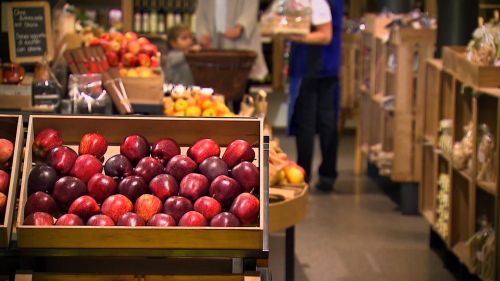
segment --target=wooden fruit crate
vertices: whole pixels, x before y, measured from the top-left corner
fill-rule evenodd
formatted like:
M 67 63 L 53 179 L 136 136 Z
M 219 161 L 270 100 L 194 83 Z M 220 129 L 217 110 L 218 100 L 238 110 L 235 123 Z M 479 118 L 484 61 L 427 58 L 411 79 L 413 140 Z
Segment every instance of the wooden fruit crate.
M 122 80 L 129 99 L 132 104 L 148 104 L 157 105 L 162 104 L 163 98 L 164 97 L 163 86 L 165 80 L 163 72 L 161 69 L 154 69 L 154 75 L 148 78 L 136 77 L 123 77 Z
M 464 47 L 452 46 L 454 47 L 443 47 L 443 67 L 455 75 L 457 79 L 470 86 L 479 87 L 500 87 L 500 67 L 490 66 L 480 66 L 469 61 L 466 56 L 466 48 Z
M 241 275 L 237 274 L 233 275 L 173 275 L 170 276 L 166 275 L 109 275 L 93 274 L 95 275 L 87 274 L 68 274 L 46 273 L 37 273 L 33 274 L 20 274 L 16 275 L 16 280 L 23 281 L 67 281 L 71 280 L 80 281 L 97 281 L 101 280 L 108 281 L 258 281 L 263 280 L 261 277 L 255 274 L 247 274 Z
M 179 249 L 202 250 L 263 250 L 267 228 L 267 187 L 265 177 L 268 164 L 264 165 L 264 148 L 263 123 L 261 119 L 251 118 L 200 118 L 136 117 L 72 116 L 41 116 L 31 115 L 29 124 L 24 168 L 17 221 L 18 247 L 23 248 L 50 248 L 137 249 Z M 176 140 L 184 151 L 200 138 L 212 138 L 220 144 L 222 152 L 229 143 L 236 139 L 243 139 L 254 145 L 256 152 L 256 164 L 260 170 L 260 218 L 257 226 L 225 228 L 201 227 L 175 227 L 171 228 L 139 227 L 91 227 L 87 226 L 73 227 L 40 227 L 23 225 L 25 204 L 27 199 L 27 179 L 32 166 L 32 147 L 34 136 L 41 130 L 48 127 L 56 128 L 61 133 L 65 144 L 76 148 L 83 134 L 90 132 L 99 132 L 107 139 L 109 146 L 105 159 L 113 155 L 119 149 L 119 145 L 126 136 L 134 133 L 142 135 L 151 142 L 164 137 L 170 137 Z
M 269 210 L 270 214 L 269 223 L 269 228 L 270 232 L 275 232 L 284 230 L 301 222 L 304 218 L 307 212 L 309 186 L 306 184 L 301 185 L 290 185 L 270 188 L 270 199 Z
M 353 109 L 356 103 L 357 83 L 357 79 L 358 77 L 356 71 L 359 58 L 360 54 L 360 45 L 361 35 L 358 33 L 343 33 L 342 38 L 342 69 L 341 73 L 342 85 L 342 100 L 341 105 L 342 109 Z
M 20 170 L 21 159 L 23 148 L 23 144 L 24 136 L 22 116 L 16 115 L 0 115 L 0 138 L 4 138 L 10 140 L 14 145 L 14 151 L 11 170 L 10 173 L 10 179 L 9 190 L 7 196 L 7 202 L 3 222 L 0 226 L 0 247 L 6 248 L 9 246 L 11 233 L 12 224 L 16 202 L 17 189 Z

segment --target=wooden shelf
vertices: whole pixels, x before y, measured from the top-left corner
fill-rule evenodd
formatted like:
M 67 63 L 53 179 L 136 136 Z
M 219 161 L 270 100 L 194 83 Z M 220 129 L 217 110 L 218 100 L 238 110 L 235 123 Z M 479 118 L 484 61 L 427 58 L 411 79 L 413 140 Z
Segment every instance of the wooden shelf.
M 469 272 L 470 273 L 474 272 L 473 271 L 473 264 L 471 258 L 470 247 L 465 243 L 467 242 L 458 242 L 452 249 L 452 251 L 457 257 L 463 265 L 465 265 Z
M 448 162 L 448 163 L 450 166 L 452 162 L 450 156 L 447 155 L 442 152 L 442 150 L 438 149 L 435 150 L 439 157 L 444 160 Z
M 431 226 L 433 226 L 435 222 L 435 213 L 431 210 L 424 210 L 422 211 L 421 212 L 422 216 L 424 217 Z
M 434 136 L 425 135 L 424 138 L 424 143 L 422 144 L 430 146 L 435 146 L 436 144 L 436 140 Z
M 473 177 L 470 174 L 470 173 L 462 169 L 458 169 L 454 166 L 452 165 L 454 171 L 456 171 L 456 172 L 470 183 L 474 182 L 473 181 Z
M 492 182 L 478 181 L 477 182 L 477 186 L 488 193 L 494 196 L 497 196 L 497 184 Z

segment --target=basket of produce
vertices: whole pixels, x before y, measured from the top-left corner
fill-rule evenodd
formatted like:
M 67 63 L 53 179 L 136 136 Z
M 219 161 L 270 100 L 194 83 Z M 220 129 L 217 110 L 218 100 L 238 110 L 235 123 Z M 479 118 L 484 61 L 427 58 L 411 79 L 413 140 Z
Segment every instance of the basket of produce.
M 195 52 L 190 52 L 186 54 L 186 58 L 191 69 L 195 84 L 199 86 L 213 88 L 215 92 L 223 94 L 227 100 L 241 100 L 244 93 L 251 69 L 257 56 L 255 52 L 248 50 L 219 50 L 212 49 Z
M 73 116 L 30 116 L 23 177 L 17 221 L 18 246 L 22 248 L 141 248 L 152 249 L 263 250 L 267 203 L 264 180 L 262 120 L 254 118 L 168 118 Z

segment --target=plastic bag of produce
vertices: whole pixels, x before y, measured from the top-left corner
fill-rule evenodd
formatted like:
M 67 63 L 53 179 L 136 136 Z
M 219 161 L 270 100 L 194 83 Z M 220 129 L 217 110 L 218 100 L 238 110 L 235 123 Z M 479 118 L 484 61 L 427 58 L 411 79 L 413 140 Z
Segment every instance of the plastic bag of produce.
M 493 182 L 496 180 L 495 176 L 494 161 L 494 157 L 495 145 L 493 136 L 490 132 L 489 127 L 485 124 L 480 125 L 480 141 L 477 154 L 478 164 L 478 174 L 477 179 L 480 181 Z
M 478 28 L 474 31 L 473 36 L 467 47 L 467 56 L 468 60 L 476 64 L 483 65 L 493 65 L 495 61 L 497 54 L 497 47 L 495 43 L 495 37 L 492 31 L 493 27 L 490 25 L 484 25 L 481 18 Z
M 261 28 L 263 34 L 306 34 L 310 32 L 311 22 L 311 0 L 274 0 L 271 4 L 266 12 L 261 16 Z

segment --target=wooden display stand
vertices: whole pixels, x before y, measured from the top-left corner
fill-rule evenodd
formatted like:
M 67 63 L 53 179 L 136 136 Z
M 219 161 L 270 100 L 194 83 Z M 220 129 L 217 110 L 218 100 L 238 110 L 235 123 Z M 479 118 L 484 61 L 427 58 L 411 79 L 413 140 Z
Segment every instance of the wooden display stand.
M 341 78 L 341 101 L 340 130 L 342 133 L 346 119 L 355 116 L 357 104 L 357 89 L 359 74 L 359 68 L 356 67 L 360 60 L 360 47 L 361 33 L 343 33 L 342 38 L 342 55 Z
M 486 67 L 479 67 L 463 59 L 464 55 L 463 48 L 444 48 L 444 61 L 428 60 L 426 67 L 425 91 L 423 97 L 426 110 L 422 117 L 424 137 L 423 137 L 421 197 L 420 208 L 422 214 L 464 265 L 473 273 L 486 280 L 500 280 L 500 275 L 497 271 L 500 267 L 500 259 L 497 255 L 500 251 L 499 242 L 495 245 L 496 257 L 496 265 L 494 256 L 489 259 L 490 269 L 497 269 L 496 277 L 488 276 L 482 276 L 479 269 L 480 265 L 468 242 L 471 237 L 480 229 L 479 222 L 480 218 L 485 217 L 494 228 L 497 242 L 500 234 L 500 187 L 498 179 L 500 155 L 498 145 L 500 138 L 500 88 L 483 88 L 484 83 L 490 86 L 493 81 L 484 80 L 488 75 L 483 76 L 482 71 L 489 73 L 496 71 L 496 78 L 500 77 L 500 68 Z M 460 141 L 464 135 L 463 127 L 469 123 L 473 125 L 472 141 L 474 145 L 470 168 L 466 169 L 461 169 L 453 158 L 439 150 L 439 135 L 438 130 L 439 122 L 444 119 L 453 119 L 453 143 Z M 490 182 L 478 181 L 478 148 L 480 141 L 479 129 L 481 124 L 486 124 L 493 136 L 494 146 L 493 166 L 497 180 Z M 438 178 L 440 174 L 448 175 L 450 179 L 450 185 L 449 198 L 450 202 L 448 227 L 449 233 L 445 235 L 437 230 L 438 212 Z M 478 71 L 475 77 L 466 74 L 474 74 L 473 68 Z M 467 73 L 461 70 L 472 70 Z

